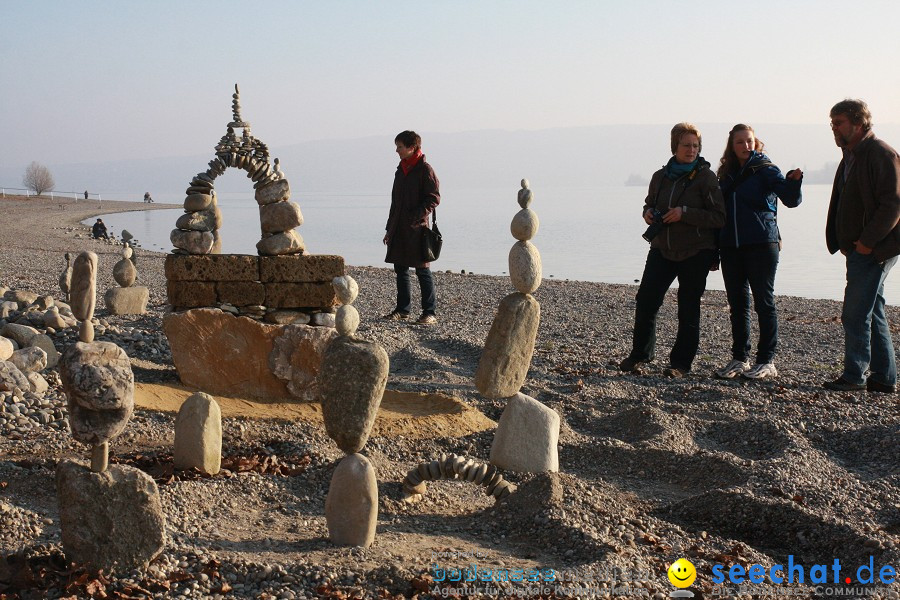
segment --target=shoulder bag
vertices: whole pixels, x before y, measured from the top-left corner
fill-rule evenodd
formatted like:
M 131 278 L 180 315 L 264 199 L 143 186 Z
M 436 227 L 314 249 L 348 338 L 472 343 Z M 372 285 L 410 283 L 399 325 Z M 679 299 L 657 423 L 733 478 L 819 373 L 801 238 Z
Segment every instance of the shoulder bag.
M 423 236 L 422 241 L 424 262 L 432 262 L 439 258 L 442 246 L 442 235 L 437 226 L 436 221 L 436 209 L 432 212 L 433 222 L 431 229 L 427 227 L 423 228 Z

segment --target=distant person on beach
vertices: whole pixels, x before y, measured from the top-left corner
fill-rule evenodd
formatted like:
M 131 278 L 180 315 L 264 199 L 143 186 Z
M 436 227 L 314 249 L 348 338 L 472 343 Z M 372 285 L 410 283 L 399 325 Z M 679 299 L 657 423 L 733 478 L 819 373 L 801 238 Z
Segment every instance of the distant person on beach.
M 153 201 L 151 197 L 149 192 L 145 192 L 144 197 L 144 202 L 147 203 L 152 203 Z
M 831 255 L 839 251 L 846 257 L 846 284 L 841 317 L 845 340 L 843 372 L 837 379 L 823 383 L 827 389 L 842 391 L 867 390 L 871 392 L 894 393 L 897 377 L 895 351 L 885 309 L 884 283 L 900 252 L 900 158 L 894 148 L 876 137 L 872 130 L 872 116 L 865 101 L 848 99 L 836 104 L 830 111 L 831 127 L 836 145 L 842 149 L 843 156 L 836 173 L 828 213 L 826 228 L 827 247 Z
M 780 254 L 781 238 L 777 223 L 777 204 L 779 197 L 785 206 L 793 208 L 801 203 L 802 170 L 794 169 L 784 175 L 763 152 L 764 145 L 749 125 L 737 124 L 731 129 L 717 173 L 726 208 L 726 222 L 719 235 L 721 269 L 730 311 L 732 339 L 732 358 L 724 367 L 716 371 L 716 377 L 727 379 L 739 376 L 750 379 L 777 377 L 774 357 L 778 342 L 778 324 L 774 291 L 774 283 Z M 750 292 L 759 324 L 759 338 L 754 366 L 749 363 L 751 347 Z
M 397 135 L 395 141 L 396 151 L 401 160 L 396 171 L 393 185 L 391 205 L 383 242 L 387 247 L 385 262 L 393 263 L 397 278 L 397 300 L 395 309 L 383 318 L 391 320 L 408 320 L 411 309 L 411 290 L 409 268 L 414 267 L 421 291 L 422 314 L 416 322 L 422 325 L 436 324 L 436 298 L 435 287 L 429 263 L 424 261 L 423 248 L 423 229 L 428 227 L 428 217 L 440 202 L 439 181 L 432 168 L 426 161 L 421 149 L 421 137 L 414 132 L 406 130 Z
M 105 225 L 102 220 L 103 219 L 98 218 L 92 227 L 92 237 L 96 239 L 110 239 Z
M 665 376 L 677 378 L 689 373 L 699 345 L 700 304 L 706 285 L 706 280 L 716 254 L 716 231 L 724 224 L 725 210 L 718 182 L 707 161 L 700 156 L 702 133 L 691 123 L 679 123 L 672 128 L 670 143 L 673 156 L 663 168 L 653 174 L 642 212 L 644 222 L 649 226 L 644 236 L 651 244 L 637 295 L 632 350 L 619 366 L 622 371 L 640 373 L 643 364 L 654 360 L 655 351 L 657 315 L 670 285 L 678 278 L 678 327 L 675 343 L 670 354 L 669 365 L 664 371 Z
M 87 200 L 88 200 L 89 194 L 87 190 L 85 190 L 84 193 L 84 199 Z

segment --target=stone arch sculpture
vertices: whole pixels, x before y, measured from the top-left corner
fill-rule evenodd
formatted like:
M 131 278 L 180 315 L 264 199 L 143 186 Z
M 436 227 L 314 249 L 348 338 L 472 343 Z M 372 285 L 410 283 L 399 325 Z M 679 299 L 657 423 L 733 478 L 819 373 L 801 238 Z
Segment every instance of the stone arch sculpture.
M 281 171 L 277 157 L 270 165 L 268 148 L 264 143 L 251 135 L 249 122 L 243 120 L 240 113 L 239 89 L 236 83 L 232 105 L 234 118 L 227 126 L 227 132 L 215 147 L 215 156 L 209 163 L 209 168 L 193 177 L 186 191 L 184 206 L 185 214 L 178 218 L 175 228 L 169 238 L 176 249 L 174 253 L 200 255 L 219 253 L 221 246 L 219 232 L 222 222 L 214 187 L 215 179 L 230 167 L 242 169 L 254 183 L 255 195 L 260 211 L 261 240 L 256 244 L 258 254 L 264 256 L 304 254 L 305 248 L 302 238 L 293 230 L 304 222 L 298 204 L 289 201 L 290 189 L 289 182 Z M 235 133 L 235 129 L 243 129 L 240 137 Z

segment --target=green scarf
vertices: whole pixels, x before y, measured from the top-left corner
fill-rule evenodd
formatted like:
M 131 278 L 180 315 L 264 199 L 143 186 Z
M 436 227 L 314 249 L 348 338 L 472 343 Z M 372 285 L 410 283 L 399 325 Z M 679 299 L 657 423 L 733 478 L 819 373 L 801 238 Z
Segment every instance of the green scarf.
M 677 162 L 674 155 L 668 162 L 664 168 L 666 177 L 672 180 L 676 180 L 690 172 L 696 167 L 700 158 L 700 156 L 691 163 L 686 164 Z

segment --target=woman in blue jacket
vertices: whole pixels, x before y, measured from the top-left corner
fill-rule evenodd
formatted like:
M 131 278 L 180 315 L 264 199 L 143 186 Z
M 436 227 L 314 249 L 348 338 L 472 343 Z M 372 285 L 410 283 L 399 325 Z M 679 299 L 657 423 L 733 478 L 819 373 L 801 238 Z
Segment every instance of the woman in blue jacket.
M 778 325 L 774 294 L 774 284 L 780 249 L 780 235 L 777 224 L 777 199 L 790 209 L 801 204 L 802 170 L 794 169 L 783 175 L 763 152 L 764 144 L 755 137 L 754 129 L 744 124 L 736 124 L 729 133 L 728 141 L 717 172 L 726 207 L 726 222 L 719 236 L 722 274 L 729 304 L 732 333 L 732 360 L 715 374 L 721 378 L 733 378 L 739 375 L 749 379 L 777 377 L 774 359 L 778 338 Z M 750 364 L 750 291 L 759 323 L 760 336 L 754 366 Z

